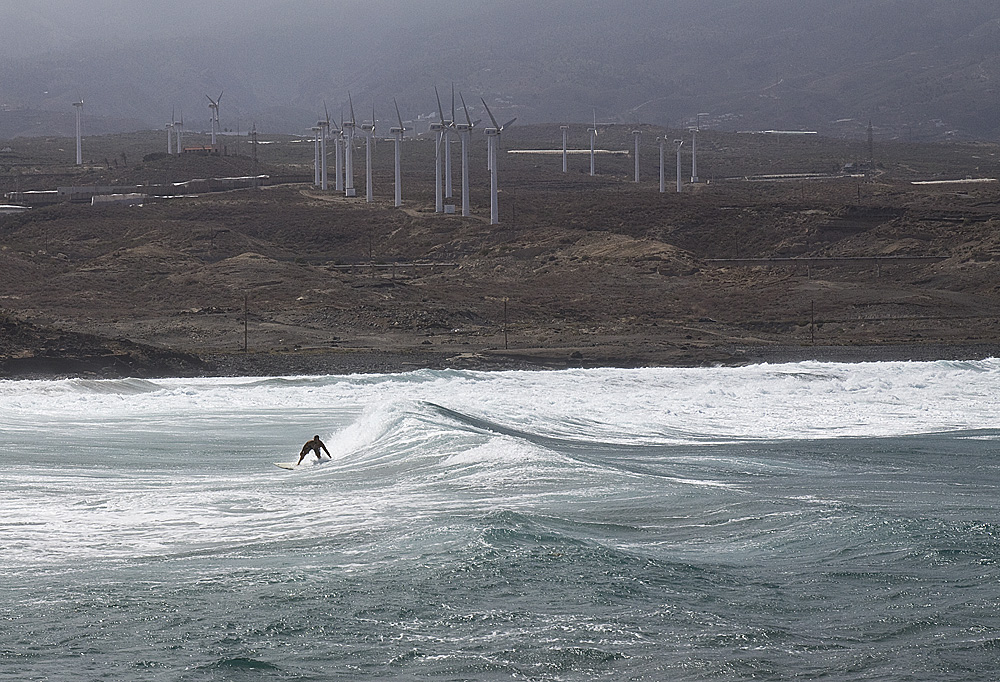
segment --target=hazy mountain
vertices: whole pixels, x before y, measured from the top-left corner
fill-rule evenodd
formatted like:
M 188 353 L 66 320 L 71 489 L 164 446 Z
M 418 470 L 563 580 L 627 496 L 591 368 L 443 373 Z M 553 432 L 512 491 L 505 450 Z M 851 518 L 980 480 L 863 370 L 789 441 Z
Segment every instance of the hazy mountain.
M 63 129 L 44 130 L 49 124 L 13 125 L 13 112 L 0 112 L 0 136 L 66 133 L 72 130 L 72 101 L 84 96 L 86 117 L 109 128 L 162 127 L 175 110 L 190 131 L 208 129 L 208 99 L 224 91 L 221 113 L 223 128 L 245 130 L 252 120 L 263 131 L 303 132 L 321 116 L 325 99 L 336 119 L 352 94 L 358 119 L 369 118 L 373 101 L 387 130 L 394 96 L 407 119 L 436 112 L 433 86 L 439 86 L 447 110 L 453 82 L 471 105 L 484 96 L 500 119 L 516 115 L 522 122 L 586 121 L 637 122 L 684 127 L 703 111 L 710 126 L 728 129 L 810 129 L 836 135 L 862 135 L 870 118 L 882 136 L 999 138 L 1000 124 L 995 109 L 1000 68 L 1000 5 L 994 0 L 642 0 L 377 1 L 363 4 L 326 0 L 218 0 L 212 3 L 93 0 L 36 0 L 7 9 L 0 35 L 4 65 L 0 71 L 0 107 L 18 111 L 22 123 L 34 111 L 58 112 Z

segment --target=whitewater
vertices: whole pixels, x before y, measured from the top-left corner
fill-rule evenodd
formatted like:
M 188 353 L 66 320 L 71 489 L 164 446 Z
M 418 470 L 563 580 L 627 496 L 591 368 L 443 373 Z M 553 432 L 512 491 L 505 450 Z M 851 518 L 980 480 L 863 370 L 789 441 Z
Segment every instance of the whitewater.
M 0 381 L 0 680 L 885 680 L 942 682 L 995 679 L 1000 638 L 1000 360 L 969 362 L 833 364 L 812 362 L 727 368 L 589 369 L 542 372 L 418 371 L 404 374 L 263 378 Z M 295 461 L 302 444 L 318 434 L 333 456 L 284 471 L 273 463 Z

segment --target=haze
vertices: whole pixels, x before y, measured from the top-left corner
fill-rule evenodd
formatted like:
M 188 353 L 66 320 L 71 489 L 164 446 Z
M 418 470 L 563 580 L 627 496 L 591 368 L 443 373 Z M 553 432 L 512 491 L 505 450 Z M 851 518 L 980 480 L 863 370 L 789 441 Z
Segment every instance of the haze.
M 707 126 L 728 129 L 809 129 L 840 136 L 861 136 L 871 119 L 884 137 L 997 139 L 1000 128 L 993 111 L 1000 68 L 1000 8 L 993 0 L 736 0 L 484 2 L 448 0 L 353 2 L 306 0 L 176 0 L 168 3 L 114 0 L 3 2 L 5 22 L 1 25 L 0 138 L 28 134 L 67 134 L 72 100 L 83 96 L 90 133 L 160 127 L 178 110 L 195 131 L 208 125 L 206 94 L 226 93 L 221 114 L 224 129 L 246 128 L 252 120 L 263 130 L 304 133 L 327 104 L 337 116 L 350 94 L 369 111 L 373 102 L 387 117 L 395 97 L 408 118 L 435 112 L 434 85 L 447 92 L 453 82 L 472 101 L 484 96 L 504 116 L 517 116 L 522 123 L 564 121 L 642 122 L 677 127 L 688 125 L 699 112 L 708 112 Z

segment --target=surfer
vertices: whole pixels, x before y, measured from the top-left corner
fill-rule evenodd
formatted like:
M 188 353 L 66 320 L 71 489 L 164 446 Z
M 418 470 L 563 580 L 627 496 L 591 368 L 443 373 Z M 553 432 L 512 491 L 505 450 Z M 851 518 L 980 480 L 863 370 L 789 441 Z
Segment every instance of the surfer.
M 300 464 L 310 451 L 314 452 L 318 460 L 321 459 L 321 451 L 326 452 L 327 456 L 332 458 L 324 443 L 323 443 L 317 434 L 313 439 L 305 443 L 300 453 L 300 457 L 296 465 Z

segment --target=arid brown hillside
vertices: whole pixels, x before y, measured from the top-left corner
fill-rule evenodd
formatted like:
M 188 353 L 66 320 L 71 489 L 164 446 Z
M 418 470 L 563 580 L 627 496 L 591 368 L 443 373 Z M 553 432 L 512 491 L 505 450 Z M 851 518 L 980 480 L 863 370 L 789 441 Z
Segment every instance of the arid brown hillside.
M 801 173 L 811 153 L 817 168 L 832 166 L 829 143 L 773 149 L 771 160 L 735 136 L 706 141 L 704 167 L 716 180 L 659 194 L 652 154 L 644 171 L 651 181 L 628 182 L 629 159 L 604 159 L 602 174 L 558 173 L 558 158 L 511 156 L 504 159 L 500 226 L 489 226 L 487 184 L 477 146 L 473 176 L 474 218 L 434 215 L 432 188 L 419 160 L 430 150 L 415 144 L 403 210 L 391 206 L 391 145 L 380 145 L 375 204 L 298 184 L 155 201 L 140 207 L 59 204 L 0 219 L 0 307 L 13 319 L 215 359 L 239 355 L 260 359 L 297 356 L 296 371 L 367 364 L 373 353 L 395 353 L 393 366 L 507 366 L 520 361 L 557 365 L 741 362 L 782 350 L 789 358 L 822 347 L 894 348 L 894 356 L 956 355 L 941 348 L 975 347 L 978 354 L 991 352 L 1000 319 L 1000 288 L 998 282 L 1000 182 L 914 185 L 935 149 L 886 162 L 870 176 L 763 181 L 739 170 L 781 167 L 781 154 Z M 24 356 L 34 351 L 7 342 L 3 353 Z M 965 156 L 995 154 L 991 147 L 965 147 Z M 280 162 L 270 168 L 276 176 L 296 169 Z M 951 149 L 948 163 L 958 167 L 963 155 Z

